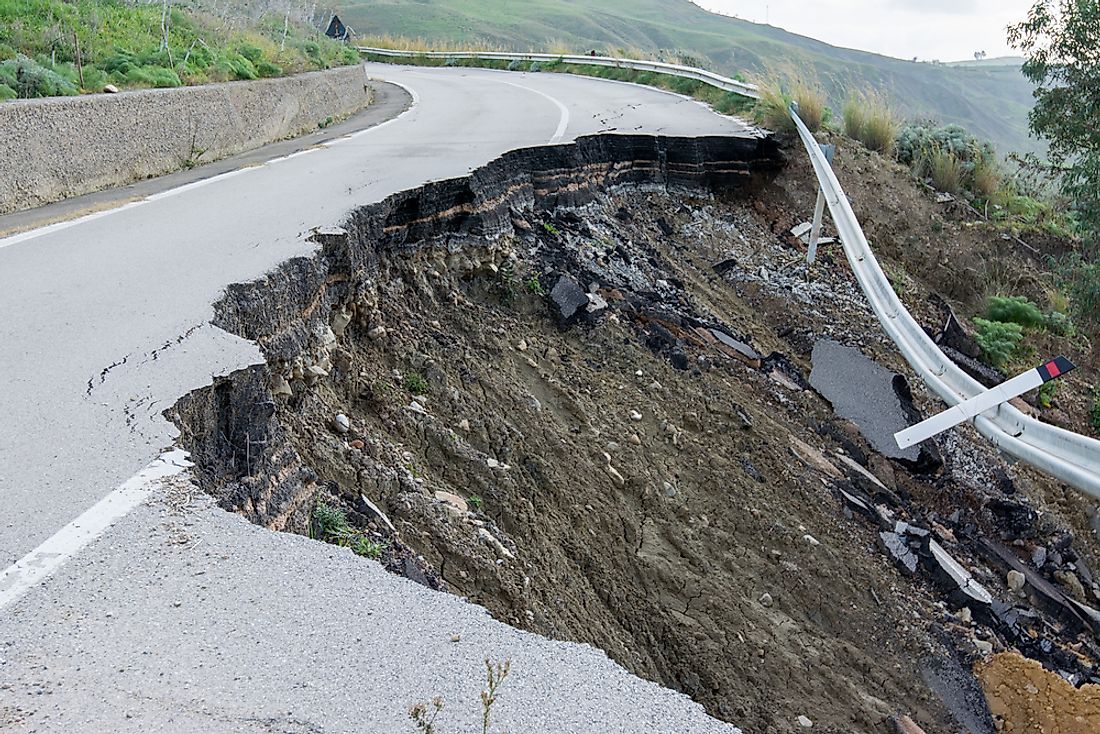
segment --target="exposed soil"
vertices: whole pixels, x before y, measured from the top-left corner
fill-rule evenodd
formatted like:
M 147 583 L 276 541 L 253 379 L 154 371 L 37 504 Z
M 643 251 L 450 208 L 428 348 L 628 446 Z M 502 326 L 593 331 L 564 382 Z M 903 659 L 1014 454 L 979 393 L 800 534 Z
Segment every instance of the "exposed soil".
M 828 336 L 904 376 L 910 373 L 875 321 L 838 250 L 807 271 L 800 244 L 786 232 L 811 210 L 814 193 L 799 162 L 775 174 L 776 152 L 761 143 L 725 153 L 723 173 L 701 172 L 699 157 L 674 140 L 656 154 L 639 138 L 629 149 L 529 154 L 456 186 L 437 186 L 355 215 L 344 230 L 321 233 L 322 253 L 290 263 L 261 283 L 233 288 L 219 308 L 221 325 L 261 343 L 269 365 L 238 373 L 182 401 L 174 413 L 208 490 L 227 508 L 271 528 L 308 534 L 317 501 L 344 508 L 351 523 L 384 544 L 382 560 L 393 571 L 481 603 L 500 620 L 556 638 L 590 642 L 635 673 L 683 691 L 747 732 L 800 732 L 800 715 L 825 732 L 886 732 L 894 714 L 907 714 L 929 732 L 993 731 L 969 665 L 993 650 L 1021 649 L 1079 685 L 1097 677 L 1096 629 L 1084 608 L 1100 599 L 1089 568 L 1098 558 L 1082 497 L 1022 466 L 1010 466 L 967 426 L 938 439 L 930 459 L 917 462 L 884 458 L 807 383 L 814 344 Z M 937 291 L 961 307 L 977 302 L 973 275 L 958 276 L 911 213 L 933 207 L 895 170 L 854 178 L 853 167 L 879 165 L 861 153 L 837 163 L 862 216 L 881 205 L 866 225 L 873 245 L 908 273 L 907 301 L 932 330 L 942 325 L 942 308 L 926 298 Z M 961 597 L 933 560 L 932 541 L 955 558 L 995 597 L 993 605 Z M 890 533 L 918 560 L 906 574 L 882 546 Z M 1030 566 L 1021 592 L 1006 587 L 1006 554 Z M 938 403 L 910 381 L 915 406 L 938 411 Z M 931 212 L 927 221 L 970 232 Z M 901 232 L 892 216 L 913 223 Z

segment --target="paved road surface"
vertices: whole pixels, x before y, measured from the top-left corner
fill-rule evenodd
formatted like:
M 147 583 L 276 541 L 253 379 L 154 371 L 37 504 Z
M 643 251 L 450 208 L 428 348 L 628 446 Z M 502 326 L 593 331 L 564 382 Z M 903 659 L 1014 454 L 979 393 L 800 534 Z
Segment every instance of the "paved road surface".
M 0 610 L 0 727 L 18 731 L 373 732 L 412 731 L 404 715 L 409 703 L 440 693 L 449 700 L 444 731 L 473 731 L 483 657 L 512 658 L 514 671 L 501 706 L 502 729 L 530 732 L 731 732 L 685 698 L 628 675 L 593 648 L 547 641 L 494 622 L 479 608 L 393 577 L 344 550 L 256 528 L 194 496 L 183 515 L 187 483 L 171 479 L 153 487 L 152 496 L 46 580 Z M 399 118 L 322 149 L 230 175 L 65 228 L 0 241 L 0 417 L 0 570 L 16 562 L 109 494 L 171 445 L 175 431 L 159 414 L 185 392 L 260 359 L 254 346 L 209 326 L 211 306 L 227 284 L 257 277 L 284 259 L 311 250 L 304 238 L 314 226 L 338 223 L 351 208 L 434 179 L 464 174 L 507 150 L 608 130 L 686 135 L 738 132 L 740 126 L 685 99 L 633 86 L 557 75 L 367 65 L 369 74 L 407 86 L 417 103 Z

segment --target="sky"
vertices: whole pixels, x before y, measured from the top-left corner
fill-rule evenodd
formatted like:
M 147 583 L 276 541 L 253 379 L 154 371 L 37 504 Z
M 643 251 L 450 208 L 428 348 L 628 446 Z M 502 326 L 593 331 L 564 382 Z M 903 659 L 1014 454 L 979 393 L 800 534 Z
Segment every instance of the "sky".
M 693 0 L 706 9 L 756 22 L 766 22 L 798 34 L 812 37 L 834 45 L 864 50 L 906 59 L 953 61 L 972 59 L 975 51 L 985 51 L 990 58 L 1008 55 L 1021 55 L 1008 46 L 1005 27 L 1025 18 L 1033 0 Z

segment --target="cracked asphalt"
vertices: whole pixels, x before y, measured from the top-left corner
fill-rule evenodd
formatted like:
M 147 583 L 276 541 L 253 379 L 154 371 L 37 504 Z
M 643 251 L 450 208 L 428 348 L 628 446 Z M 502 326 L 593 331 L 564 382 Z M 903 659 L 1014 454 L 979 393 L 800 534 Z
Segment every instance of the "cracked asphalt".
M 320 732 L 413 730 L 405 714 L 410 703 L 439 694 L 448 699 L 441 732 L 474 730 L 484 657 L 513 659 L 513 673 L 501 697 L 500 729 L 531 732 L 734 732 L 686 698 L 629 675 L 592 647 L 546 640 L 494 622 L 482 609 L 394 577 L 344 550 L 262 530 L 219 510 L 175 478 L 42 584 L 0 612 L 0 728 L 13 731 Z M 350 209 L 425 182 L 464 174 L 510 149 L 547 143 L 564 127 L 566 140 L 607 129 L 680 135 L 738 133 L 744 127 L 683 98 L 640 87 L 558 75 L 366 65 L 369 74 L 412 88 L 419 102 L 393 122 L 312 152 L 266 165 L 62 229 L 0 247 L 0 369 L 7 379 L 0 395 L 0 466 L 0 569 L 17 561 L 171 446 L 176 431 L 160 414 L 180 396 L 219 375 L 261 361 L 256 346 L 210 326 L 211 305 L 228 284 L 253 279 L 287 258 L 310 252 L 310 229 L 338 223 Z

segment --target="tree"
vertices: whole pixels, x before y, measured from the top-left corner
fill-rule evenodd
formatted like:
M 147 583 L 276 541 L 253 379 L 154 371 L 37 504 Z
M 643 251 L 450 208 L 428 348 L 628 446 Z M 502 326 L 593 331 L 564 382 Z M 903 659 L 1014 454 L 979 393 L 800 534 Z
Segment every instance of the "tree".
M 1034 93 L 1036 103 L 1030 115 L 1030 127 L 1035 134 L 1050 141 L 1050 161 L 1062 170 L 1062 189 L 1073 202 L 1086 237 L 1096 253 L 1100 244 L 1100 0 L 1039 0 L 1031 9 L 1026 20 L 1009 28 L 1009 42 L 1027 55 L 1022 71 L 1037 87 Z

